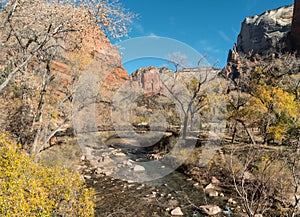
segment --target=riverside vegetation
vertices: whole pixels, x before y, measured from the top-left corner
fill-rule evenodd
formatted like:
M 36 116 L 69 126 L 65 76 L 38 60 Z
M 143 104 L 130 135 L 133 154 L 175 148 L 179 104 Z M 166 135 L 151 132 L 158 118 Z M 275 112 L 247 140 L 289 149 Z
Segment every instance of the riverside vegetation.
M 117 135 L 106 132 L 112 123 L 108 116 L 112 103 L 109 97 L 124 80 L 134 80 L 122 70 L 119 53 L 109 42 L 107 36 L 116 38 L 128 35 L 128 27 L 135 15 L 125 9 L 116 1 L 74 1 L 12 0 L 2 2 L 0 13 L 0 67 L 1 123 L 0 150 L 0 215 L 7 216 L 166 216 L 176 215 L 197 216 L 211 215 L 222 216 L 300 216 L 300 63 L 296 48 L 285 40 L 276 39 L 276 45 L 262 53 L 241 52 L 234 49 L 226 67 L 221 70 L 211 67 L 191 69 L 182 68 L 178 59 L 171 60 L 176 66 L 176 76 L 169 76 L 158 85 L 174 100 L 153 91 L 138 98 L 133 104 L 129 119 L 138 133 L 143 134 L 149 130 L 150 117 L 159 112 L 166 116 L 168 131 L 161 141 L 144 150 L 131 149 L 130 144 L 119 144 Z M 113 153 L 101 153 L 95 165 L 88 155 L 84 156 L 73 137 L 72 119 L 74 98 L 77 90 L 76 85 L 86 66 L 93 60 L 116 66 L 112 77 L 108 77 L 107 85 L 100 87 L 100 94 L 95 97 L 100 118 L 106 123 L 100 128 Z M 108 177 L 114 171 L 101 167 L 113 157 L 136 156 L 136 161 L 162 158 L 173 149 L 174 142 L 179 139 L 184 142 L 195 140 L 196 146 L 191 155 L 177 171 L 154 183 L 135 184 Z M 204 148 L 207 141 L 219 145 L 212 158 L 204 165 L 198 163 L 211 151 Z M 162 74 L 171 75 L 175 73 L 166 68 L 152 69 L 151 79 Z M 126 162 L 116 166 L 122 169 L 126 167 L 134 170 L 132 162 Z M 212 123 L 217 123 L 226 122 L 225 133 Z M 188 86 L 187 92 L 183 92 L 178 83 Z M 185 150 L 178 150 L 177 157 L 183 156 Z M 209 85 L 213 91 L 205 92 L 205 85 Z M 133 83 L 133 88 L 139 88 L 139 82 Z M 197 79 L 189 79 L 190 73 Z M 134 75 L 138 78 L 140 69 Z M 94 72 L 101 76 L 101 70 Z M 143 69 L 144 76 L 148 69 Z
M 1 2 L 0 17 L 0 74 L 1 114 L 1 140 L 0 209 L 0 216 L 94 216 L 94 201 L 93 190 L 85 186 L 85 182 L 77 172 L 68 171 L 63 165 L 50 167 L 41 160 L 41 153 L 52 143 L 58 144 L 53 139 L 54 135 L 69 128 L 72 117 L 72 100 L 76 91 L 74 87 L 79 75 L 92 56 L 90 55 L 96 46 L 113 50 L 105 34 L 113 38 L 121 37 L 127 34 L 127 26 L 135 15 L 126 10 L 116 1 L 77 1 L 10 0 Z

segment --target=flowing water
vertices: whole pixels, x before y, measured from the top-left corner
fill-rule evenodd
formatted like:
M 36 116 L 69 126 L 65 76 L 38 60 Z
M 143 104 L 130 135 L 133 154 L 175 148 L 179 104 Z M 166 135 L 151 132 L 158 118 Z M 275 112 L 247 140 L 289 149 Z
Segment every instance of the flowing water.
M 101 168 L 89 181 L 89 185 L 95 188 L 97 201 L 96 205 L 96 216 L 106 216 L 110 217 L 117 216 L 123 217 L 130 216 L 145 217 L 160 216 L 171 216 L 171 212 L 175 207 L 180 207 L 185 216 L 205 216 L 199 209 L 199 205 L 213 204 L 218 205 L 222 208 L 223 201 L 220 198 L 214 199 L 206 197 L 202 186 L 178 171 L 174 171 L 167 175 L 159 179 L 148 182 L 133 182 L 116 178 L 115 175 L 101 174 L 103 170 L 107 172 L 110 170 L 109 165 L 114 168 L 117 168 L 117 174 L 130 169 L 124 163 L 130 158 L 134 164 L 143 161 L 148 161 L 145 150 L 141 149 L 138 150 L 128 145 L 120 144 L 119 140 L 111 141 L 110 151 L 114 152 L 112 164 L 104 164 L 107 160 L 99 163 L 98 167 Z M 146 174 L 152 174 L 151 168 L 146 168 Z M 107 147 L 100 153 L 107 153 Z M 98 155 L 100 149 L 98 145 Z

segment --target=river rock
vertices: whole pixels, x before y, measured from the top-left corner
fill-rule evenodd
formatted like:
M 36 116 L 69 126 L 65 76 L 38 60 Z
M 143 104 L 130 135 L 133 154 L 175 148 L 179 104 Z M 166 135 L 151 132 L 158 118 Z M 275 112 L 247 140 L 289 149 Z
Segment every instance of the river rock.
M 219 206 L 213 205 L 204 205 L 199 207 L 202 212 L 210 216 L 215 215 L 222 212 L 222 210 Z
M 220 182 L 217 178 L 213 176 L 211 179 L 211 183 L 214 184 L 218 185 L 219 183 L 220 185 Z
M 122 152 L 117 152 L 113 153 L 116 157 L 126 157 L 126 154 Z
M 127 161 L 123 161 L 123 163 L 126 167 L 127 166 L 131 167 L 132 165 L 132 164 L 129 160 Z
M 177 207 L 171 211 L 171 215 L 174 216 L 183 216 L 184 215 L 180 207 Z
M 211 183 L 204 188 L 206 194 L 210 197 L 217 197 L 219 195 L 217 190 L 215 186 Z
M 214 190 L 211 190 L 207 192 L 209 197 L 218 197 L 219 195 L 218 191 Z
M 211 183 L 209 184 L 205 187 L 205 190 L 216 189 L 216 187 Z
M 133 170 L 134 170 L 135 173 L 141 173 L 145 172 L 145 168 L 143 166 L 139 165 L 135 165 Z
M 236 205 L 237 203 L 233 198 L 229 198 L 228 201 L 229 204 Z

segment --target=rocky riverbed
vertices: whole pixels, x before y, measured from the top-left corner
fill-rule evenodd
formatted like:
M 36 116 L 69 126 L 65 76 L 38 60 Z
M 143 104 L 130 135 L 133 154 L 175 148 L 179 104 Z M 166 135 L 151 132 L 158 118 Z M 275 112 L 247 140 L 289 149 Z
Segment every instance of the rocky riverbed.
M 118 139 L 112 139 L 109 146 L 93 145 L 86 147 L 86 154 L 90 155 L 84 157 L 80 168 L 89 186 L 94 188 L 96 192 L 96 216 L 126 216 L 135 216 L 139 217 L 150 216 L 206 216 L 210 215 L 217 216 L 224 216 L 224 212 L 229 217 L 232 213 L 229 207 L 235 207 L 234 201 L 224 195 L 220 181 L 214 176 L 210 180 L 193 178 L 183 173 L 184 167 L 161 178 L 150 181 L 143 181 L 139 178 L 144 178 L 152 175 L 156 171 L 142 166 L 142 162 L 149 161 L 151 156 L 145 149 L 139 149 L 129 144 L 135 142 L 130 139 L 121 141 Z M 205 173 L 200 171 L 198 175 Z M 161 170 L 166 169 L 162 166 Z
M 213 216 L 224 216 L 223 211 L 231 214 L 227 209 L 229 206 L 231 210 L 238 208 L 235 201 L 230 197 L 230 193 L 223 185 L 222 181 L 217 180 L 222 176 L 214 177 L 207 173 L 207 168 L 196 167 L 186 164 L 162 178 L 151 181 L 144 182 L 124 177 L 124 179 L 116 178 L 115 173 L 127 171 L 138 176 L 145 174 L 151 174 L 151 169 L 141 166 L 141 162 L 150 160 L 161 157 L 159 152 L 155 155 L 145 152 L 145 150 L 138 150 L 128 144 L 124 147 L 118 139 L 113 139 L 108 146 L 99 146 L 98 139 L 94 145 L 86 137 L 83 141 L 89 143 L 84 156 L 76 140 L 70 141 L 62 141 L 62 146 L 55 146 L 45 154 L 44 159 L 49 162 L 62 161 L 64 165 L 71 166 L 81 172 L 87 183 L 91 187 L 95 188 L 96 198 L 96 216 L 118 216 L 122 217 L 131 216 L 144 217 L 159 216 L 209 216 L 205 213 L 217 214 Z M 95 157 L 85 155 L 88 153 Z M 128 140 L 123 143 L 133 142 Z M 202 149 L 199 146 L 196 151 Z M 81 158 L 81 161 L 76 160 Z
M 98 174 L 96 170 L 91 170 L 91 168 L 86 161 L 84 166 L 83 166 L 85 177 L 89 186 L 95 188 L 96 196 L 96 216 L 121 216 L 119 217 L 134 216 L 138 217 L 147 216 L 155 216 L 159 217 L 164 216 L 207 216 L 207 215 L 201 206 L 210 205 L 209 209 L 205 211 L 211 214 L 220 214 L 214 216 L 222 216 L 222 208 L 225 208 L 226 200 L 223 194 L 219 195 L 215 190 L 216 195 L 212 195 L 214 190 L 206 191 L 201 184 L 182 174 L 176 171 L 160 179 L 151 182 L 139 183 L 135 183 L 112 178 L 103 174 Z

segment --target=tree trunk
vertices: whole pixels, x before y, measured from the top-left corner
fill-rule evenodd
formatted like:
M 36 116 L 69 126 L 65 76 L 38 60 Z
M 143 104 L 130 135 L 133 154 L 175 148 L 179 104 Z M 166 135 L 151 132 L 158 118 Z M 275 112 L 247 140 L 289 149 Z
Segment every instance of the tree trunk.
M 255 140 L 253 136 L 247 127 L 245 123 L 241 120 L 236 120 L 240 123 L 241 123 L 246 131 L 247 134 L 251 140 L 251 141 L 255 146 L 256 144 Z
M 272 108 L 268 108 L 267 121 L 264 131 L 264 136 L 263 143 L 265 144 L 267 141 L 268 130 L 269 130 L 271 119 L 270 115 L 271 115 Z
M 24 61 L 11 72 L 9 74 L 2 84 L 0 86 L 0 92 L 5 88 L 16 73 L 22 68 L 26 65 L 33 56 L 33 54 L 30 54 Z
M 188 115 L 186 114 L 185 113 L 184 117 L 182 134 L 182 138 L 185 139 L 186 139 L 187 134 L 188 122 Z
M 38 128 L 34 138 L 34 141 L 32 147 L 31 154 L 38 154 L 35 152 L 39 149 L 37 147 L 40 140 L 41 135 L 43 127 L 43 114 L 46 96 L 47 91 L 49 86 L 51 82 L 54 78 L 55 77 L 51 76 L 50 62 L 48 62 L 47 65 L 47 70 L 44 75 L 42 90 L 41 90 L 39 102 L 37 109 L 37 114 L 33 121 L 33 126 L 35 122 L 39 123 L 39 128 Z
M 234 125 L 234 128 L 231 141 L 232 145 L 234 143 L 237 131 L 237 120 Z

